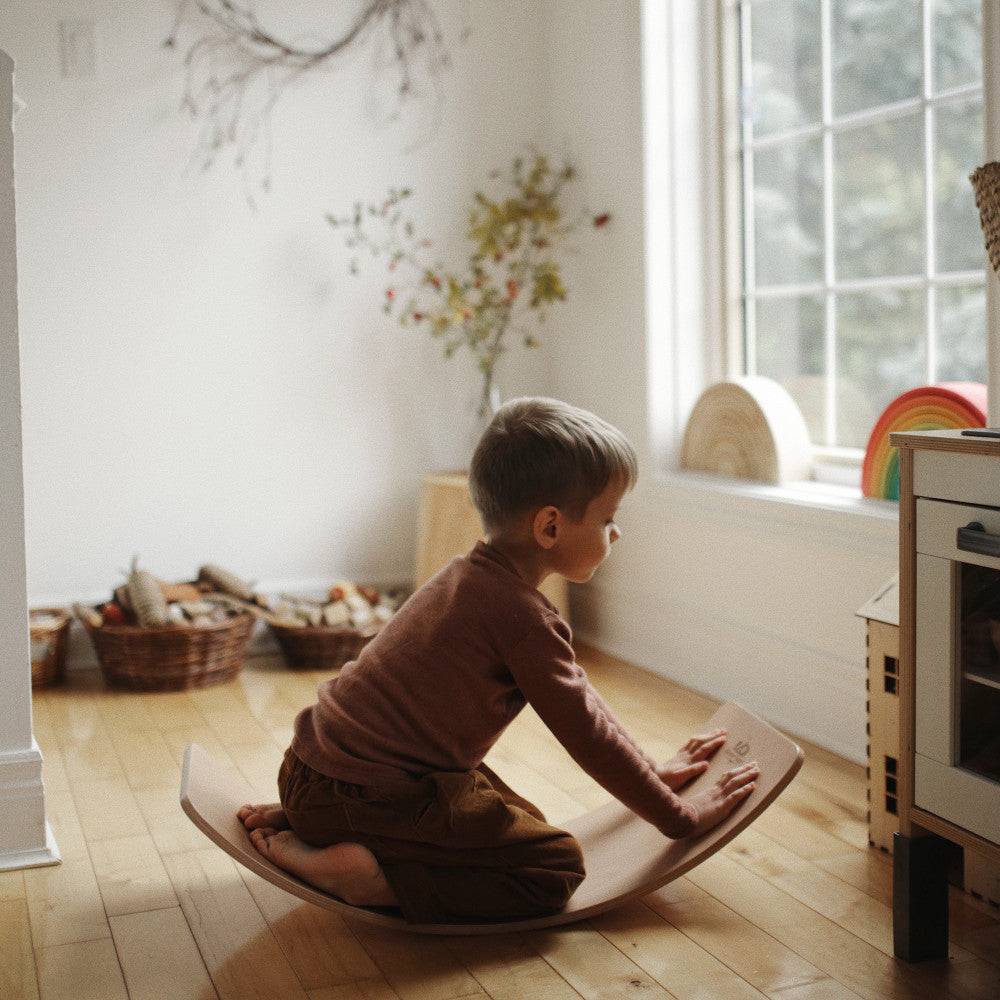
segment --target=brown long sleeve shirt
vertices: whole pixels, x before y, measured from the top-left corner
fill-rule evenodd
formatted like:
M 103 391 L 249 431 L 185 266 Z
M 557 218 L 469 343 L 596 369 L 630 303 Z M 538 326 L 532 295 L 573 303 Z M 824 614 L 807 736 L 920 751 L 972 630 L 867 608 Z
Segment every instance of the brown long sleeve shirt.
M 331 777 L 362 785 L 390 784 L 437 771 L 466 771 L 477 767 L 509 724 L 529 703 L 576 762 L 609 792 L 670 838 L 689 834 L 697 821 L 697 809 L 674 794 L 655 773 L 655 761 L 628 735 L 574 658 L 569 627 L 545 596 L 521 579 L 511 563 L 490 545 L 480 542 L 466 556 L 457 557 L 418 590 L 353 662 L 319 686 L 317 702 L 297 715 L 292 749 L 308 766 Z

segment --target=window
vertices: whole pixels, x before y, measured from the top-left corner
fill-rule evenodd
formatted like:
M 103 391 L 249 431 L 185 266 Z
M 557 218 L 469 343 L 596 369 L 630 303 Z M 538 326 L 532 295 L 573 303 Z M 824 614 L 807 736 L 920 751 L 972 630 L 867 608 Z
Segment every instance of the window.
M 859 460 L 878 416 L 902 391 L 941 380 L 987 382 L 983 238 L 968 175 L 983 162 L 982 0 L 725 0 L 737 34 L 741 100 L 737 162 L 742 231 L 742 370 L 778 380 L 799 403 L 818 452 Z

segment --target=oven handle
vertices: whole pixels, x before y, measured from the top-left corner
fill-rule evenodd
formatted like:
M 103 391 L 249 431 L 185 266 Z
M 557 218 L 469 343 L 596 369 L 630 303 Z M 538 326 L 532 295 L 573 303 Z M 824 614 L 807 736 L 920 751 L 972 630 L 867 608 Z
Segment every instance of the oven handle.
M 972 521 L 965 527 L 957 529 L 956 545 L 959 550 L 971 552 L 994 557 L 1000 557 L 1000 536 L 986 532 L 984 525 L 977 521 Z

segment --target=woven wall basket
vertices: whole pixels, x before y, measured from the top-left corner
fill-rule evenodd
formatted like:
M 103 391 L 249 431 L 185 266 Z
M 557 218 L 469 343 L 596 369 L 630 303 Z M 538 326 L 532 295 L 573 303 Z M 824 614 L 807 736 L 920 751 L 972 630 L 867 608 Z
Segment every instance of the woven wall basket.
M 94 626 L 84 622 L 98 658 L 105 680 L 109 686 L 140 691 L 172 691 L 200 688 L 230 680 L 238 674 L 245 659 L 256 619 L 251 614 L 238 614 L 212 625 L 151 628 L 127 625 L 108 625 Z
M 975 201 L 980 213 L 980 221 L 984 236 L 986 249 L 993 269 L 1000 277 L 1000 162 L 992 162 L 979 167 L 969 176 L 975 193 Z

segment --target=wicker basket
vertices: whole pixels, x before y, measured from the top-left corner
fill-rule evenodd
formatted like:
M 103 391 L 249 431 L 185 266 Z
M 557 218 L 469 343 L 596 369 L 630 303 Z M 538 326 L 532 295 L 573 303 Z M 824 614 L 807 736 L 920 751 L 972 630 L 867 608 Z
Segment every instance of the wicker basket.
M 314 670 L 330 672 L 338 670 L 351 660 L 356 658 L 364 646 L 377 634 L 378 628 L 363 629 L 316 626 L 283 626 L 271 622 L 268 626 L 274 634 L 290 668 L 300 670 Z
M 29 622 L 30 631 L 32 688 L 41 688 L 63 683 L 65 679 L 66 657 L 71 616 L 65 609 L 44 608 L 31 610 Z
M 139 691 L 175 691 L 204 687 L 227 681 L 237 676 L 245 658 L 256 619 L 251 614 L 238 614 L 212 625 L 147 628 L 131 625 L 94 625 L 84 620 L 108 686 Z
M 979 167 L 971 174 L 970 179 L 974 189 L 976 205 L 979 210 L 981 227 L 985 238 L 985 244 L 991 264 L 995 272 L 1000 276 L 1000 162 L 992 162 Z

